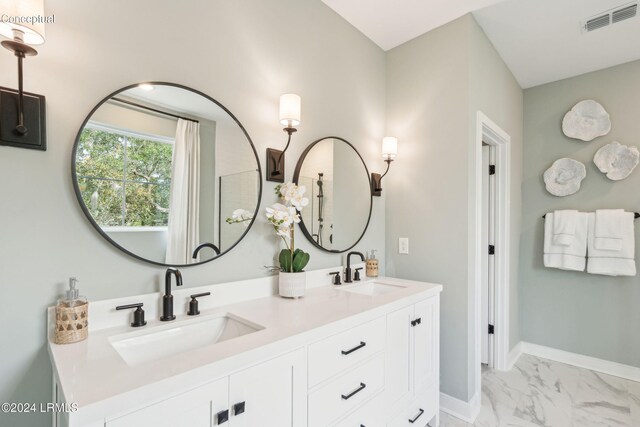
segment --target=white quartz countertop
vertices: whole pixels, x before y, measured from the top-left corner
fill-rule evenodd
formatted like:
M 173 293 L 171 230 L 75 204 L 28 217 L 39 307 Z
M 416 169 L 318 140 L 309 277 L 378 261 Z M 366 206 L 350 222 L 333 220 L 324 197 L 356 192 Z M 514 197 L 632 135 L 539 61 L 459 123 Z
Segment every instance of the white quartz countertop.
M 90 332 L 88 339 L 75 344 L 57 345 L 50 341 L 49 348 L 56 378 L 67 403 L 77 403 L 79 408 L 97 414 L 109 408 L 134 405 L 139 406 L 196 387 L 243 368 L 290 351 L 332 334 L 383 315 L 395 306 L 399 308 L 438 293 L 443 289 L 441 285 L 390 278 L 377 278 L 375 282 L 401 285 L 398 290 L 381 295 L 371 296 L 346 291 L 344 286 L 323 286 L 308 290 L 302 299 L 287 299 L 276 296 L 266 297 L 203 310 L 199 317 L 222 313 L 230 313 L 262 326 L 264 329 L 242 336 L 157 360 L 130 367 L 116 351 L 109 340 L 113 336 L 150 330 L 155 327 L 168 324 L 155 319 L 147 318 L 148 325 L 142 328 L 117 327 Z M 194 317 L 178 313 L 172 324 L 194 321 Z

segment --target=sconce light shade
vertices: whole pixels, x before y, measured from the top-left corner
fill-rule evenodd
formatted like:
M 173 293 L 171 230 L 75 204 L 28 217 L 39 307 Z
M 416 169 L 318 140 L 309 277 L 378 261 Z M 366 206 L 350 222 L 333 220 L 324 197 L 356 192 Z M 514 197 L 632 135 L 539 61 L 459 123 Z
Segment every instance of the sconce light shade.
M 280 96 L 280 122 L 281 124 L 290 128 L 297 126 L 301 123 L 301 97 L 296 94 L 285 94 Z
M 283 151 L 271 148 L 267 148 L 266 179 L 269 181 L 280 182 L 284 182 L 285 153 L 287 150 L 291 141 L 292 134 L 297 131 L 296 127 L 301 123 L 301 97 L 296 94 L 285 94 L 280 96 L 280 106 L 279 111 L 280 123 L 285 126 L 284 130 L 288 135 L 287 143 Z
M 398 141 L 396 137 L 384 137 L 382 143 L 382 156 L 384 160 L 387 165 L 386 171 L 381 175 L 377 173 L 371 173 L 371 187 L 372 195 L 377 197 L 381 196 L 382 192 L 382 186 L 381 184 L 382 180 L 389 170 L 391 162 L 394 161 L 397 154 L 397 149 Z
M 4 36 L 10 39 L 14 39 L 16 31 L 21 33 L 22 42 L 29 45 L 35 45 L 44 44 L 45 38 L 44 5 L 42 0 L 0 0 L 0 10 L 4 18 L 0 22 L 0 35 Z
M 397 149 L 398 141 L 396 137 L 384 137 L 382 143 L 382 155 L 385 160 L 389 160 L 393 161 L 397 154 Z

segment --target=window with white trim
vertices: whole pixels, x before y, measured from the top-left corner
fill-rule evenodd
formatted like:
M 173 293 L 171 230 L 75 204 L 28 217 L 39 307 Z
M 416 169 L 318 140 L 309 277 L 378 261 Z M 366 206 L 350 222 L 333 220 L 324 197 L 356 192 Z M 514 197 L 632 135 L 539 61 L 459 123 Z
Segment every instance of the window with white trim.
M 168 222 L 173 139 L 141 134 L 90 123 L 82 131 L 77 151 L 76 170 L 79 188 L 84 202 L 92 217 L 104 229 L 121 230 L 148 229 L 167 226 Z

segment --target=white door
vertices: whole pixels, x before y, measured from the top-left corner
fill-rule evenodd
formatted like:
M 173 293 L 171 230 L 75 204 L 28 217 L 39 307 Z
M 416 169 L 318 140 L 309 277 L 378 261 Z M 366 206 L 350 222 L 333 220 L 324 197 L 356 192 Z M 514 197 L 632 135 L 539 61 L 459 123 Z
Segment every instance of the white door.
M 210 384 L 192 390 L 116 419 L 106 422 L 105 427 L 209 427 L 216 425 L 215 420 L 216 414 L 228 408 L 228 379 L 224 378 Z
M 490 165 L 495 165 L 495 156 L 494 149 L 488 145 L 482 145 L 482 152 L 483 167 L 482 192 L 482 255 L 481 312 L 481 363 L 493 367 L 493 335 L 489 333 L 489 325 L 494 325 L 494 291 L 495 287 L 494 276 L 495 271 L 494 264 L 495 257 L 489 254 L 489 247 L 494 246 L 495 240 L 495 174 L 489 174 Z
M 229 427 L 297 427 L 306 425 L 306 391 L 305 356 L 303 349 L 295 351 L 231 375 L 229 382 L 230 412 Z

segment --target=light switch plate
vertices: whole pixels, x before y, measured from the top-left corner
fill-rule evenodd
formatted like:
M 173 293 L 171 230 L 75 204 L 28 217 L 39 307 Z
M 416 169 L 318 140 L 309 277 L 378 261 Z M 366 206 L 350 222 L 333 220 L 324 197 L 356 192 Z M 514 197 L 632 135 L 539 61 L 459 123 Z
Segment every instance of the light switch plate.
M 405 237 L 401 237 L 400 239 L 399 237 L 399 254 L 409 254 L 409 239 Z

